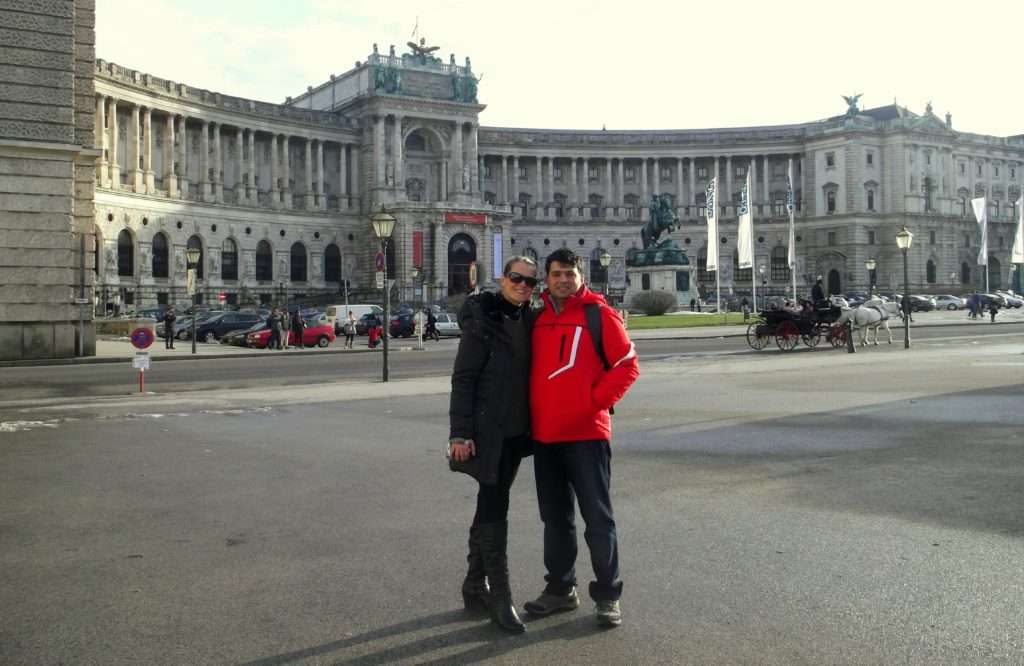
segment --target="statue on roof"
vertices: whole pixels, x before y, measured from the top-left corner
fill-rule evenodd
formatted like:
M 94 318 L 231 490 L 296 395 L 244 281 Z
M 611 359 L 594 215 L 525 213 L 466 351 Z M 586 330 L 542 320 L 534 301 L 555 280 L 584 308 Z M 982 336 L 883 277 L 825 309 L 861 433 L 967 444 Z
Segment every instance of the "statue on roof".
M 841 95 L 848 105 L 846 116 L 851 117 L 858 115 L 859 111 L 858 105 L 858 101 L 862 96 L 862 94 L 854 94 L 856 95 L 850 96 Z
M 412 41 L 406 43 L 410 48 L 414 57 L 420 64 L 425 65 L 429 61 L 436 59 L 432 54 L 440 48 L 439 46 L 426 46 L 425 38 L 421 37 L 418 45 Z

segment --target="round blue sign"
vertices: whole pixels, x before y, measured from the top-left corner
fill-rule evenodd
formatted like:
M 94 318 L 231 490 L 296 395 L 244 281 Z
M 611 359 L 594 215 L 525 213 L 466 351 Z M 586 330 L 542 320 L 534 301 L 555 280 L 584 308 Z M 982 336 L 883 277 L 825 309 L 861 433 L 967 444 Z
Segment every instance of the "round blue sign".
M 130 336 L 130 339 L 133 346 L 139 349 L 145 349 L 151 346 L 154 341 L 154 333 L 148 328 L 140 327 L 133 330 Z

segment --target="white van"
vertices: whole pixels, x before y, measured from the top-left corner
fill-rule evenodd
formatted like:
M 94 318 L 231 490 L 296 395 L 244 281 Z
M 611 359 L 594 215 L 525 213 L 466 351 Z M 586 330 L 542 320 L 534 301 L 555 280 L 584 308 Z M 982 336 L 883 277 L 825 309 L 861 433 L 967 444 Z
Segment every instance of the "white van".
M 347 318 L 347 312 L 351 312 L 357 322 L 364 315 L 370 313 L 383 317 L 383 307 L 371 304 L 349 304 L 348 306 L 341 304 L 327 306 L 325 312 L 328 324 L 333 326 L 336 334 L 340 334 L 342 326 Z

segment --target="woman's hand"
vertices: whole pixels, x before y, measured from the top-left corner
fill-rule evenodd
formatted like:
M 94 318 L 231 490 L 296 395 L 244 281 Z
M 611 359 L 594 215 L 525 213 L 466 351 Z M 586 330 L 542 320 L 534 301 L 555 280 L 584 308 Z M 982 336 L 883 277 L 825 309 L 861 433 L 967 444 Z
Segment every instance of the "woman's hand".
M 449 444 L 450 458 L 458 462 L 463 462 L 468 460 L 472 457 L 476 455 L 475 443 L 471 440 L 451 441 Z

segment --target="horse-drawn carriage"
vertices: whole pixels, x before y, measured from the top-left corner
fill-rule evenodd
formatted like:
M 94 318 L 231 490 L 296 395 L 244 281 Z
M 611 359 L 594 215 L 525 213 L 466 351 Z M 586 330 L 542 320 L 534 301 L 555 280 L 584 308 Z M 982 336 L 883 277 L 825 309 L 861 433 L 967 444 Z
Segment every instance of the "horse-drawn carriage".
M 843 312 L 839 306 L 815 307 L 808 301 L 802 301 L 801 310 L 789 309 L 762 310 L 757 319 L 748 326 L 746 337 L 749 346 L 756 350 L 762 350 L 773 339 L 780 350 L 791 351 L 802 341 L 807 347 L 813 348 L 818 346 L 823 339 L 836 349 L 847 344 L 847 329 L 835 324 Z

